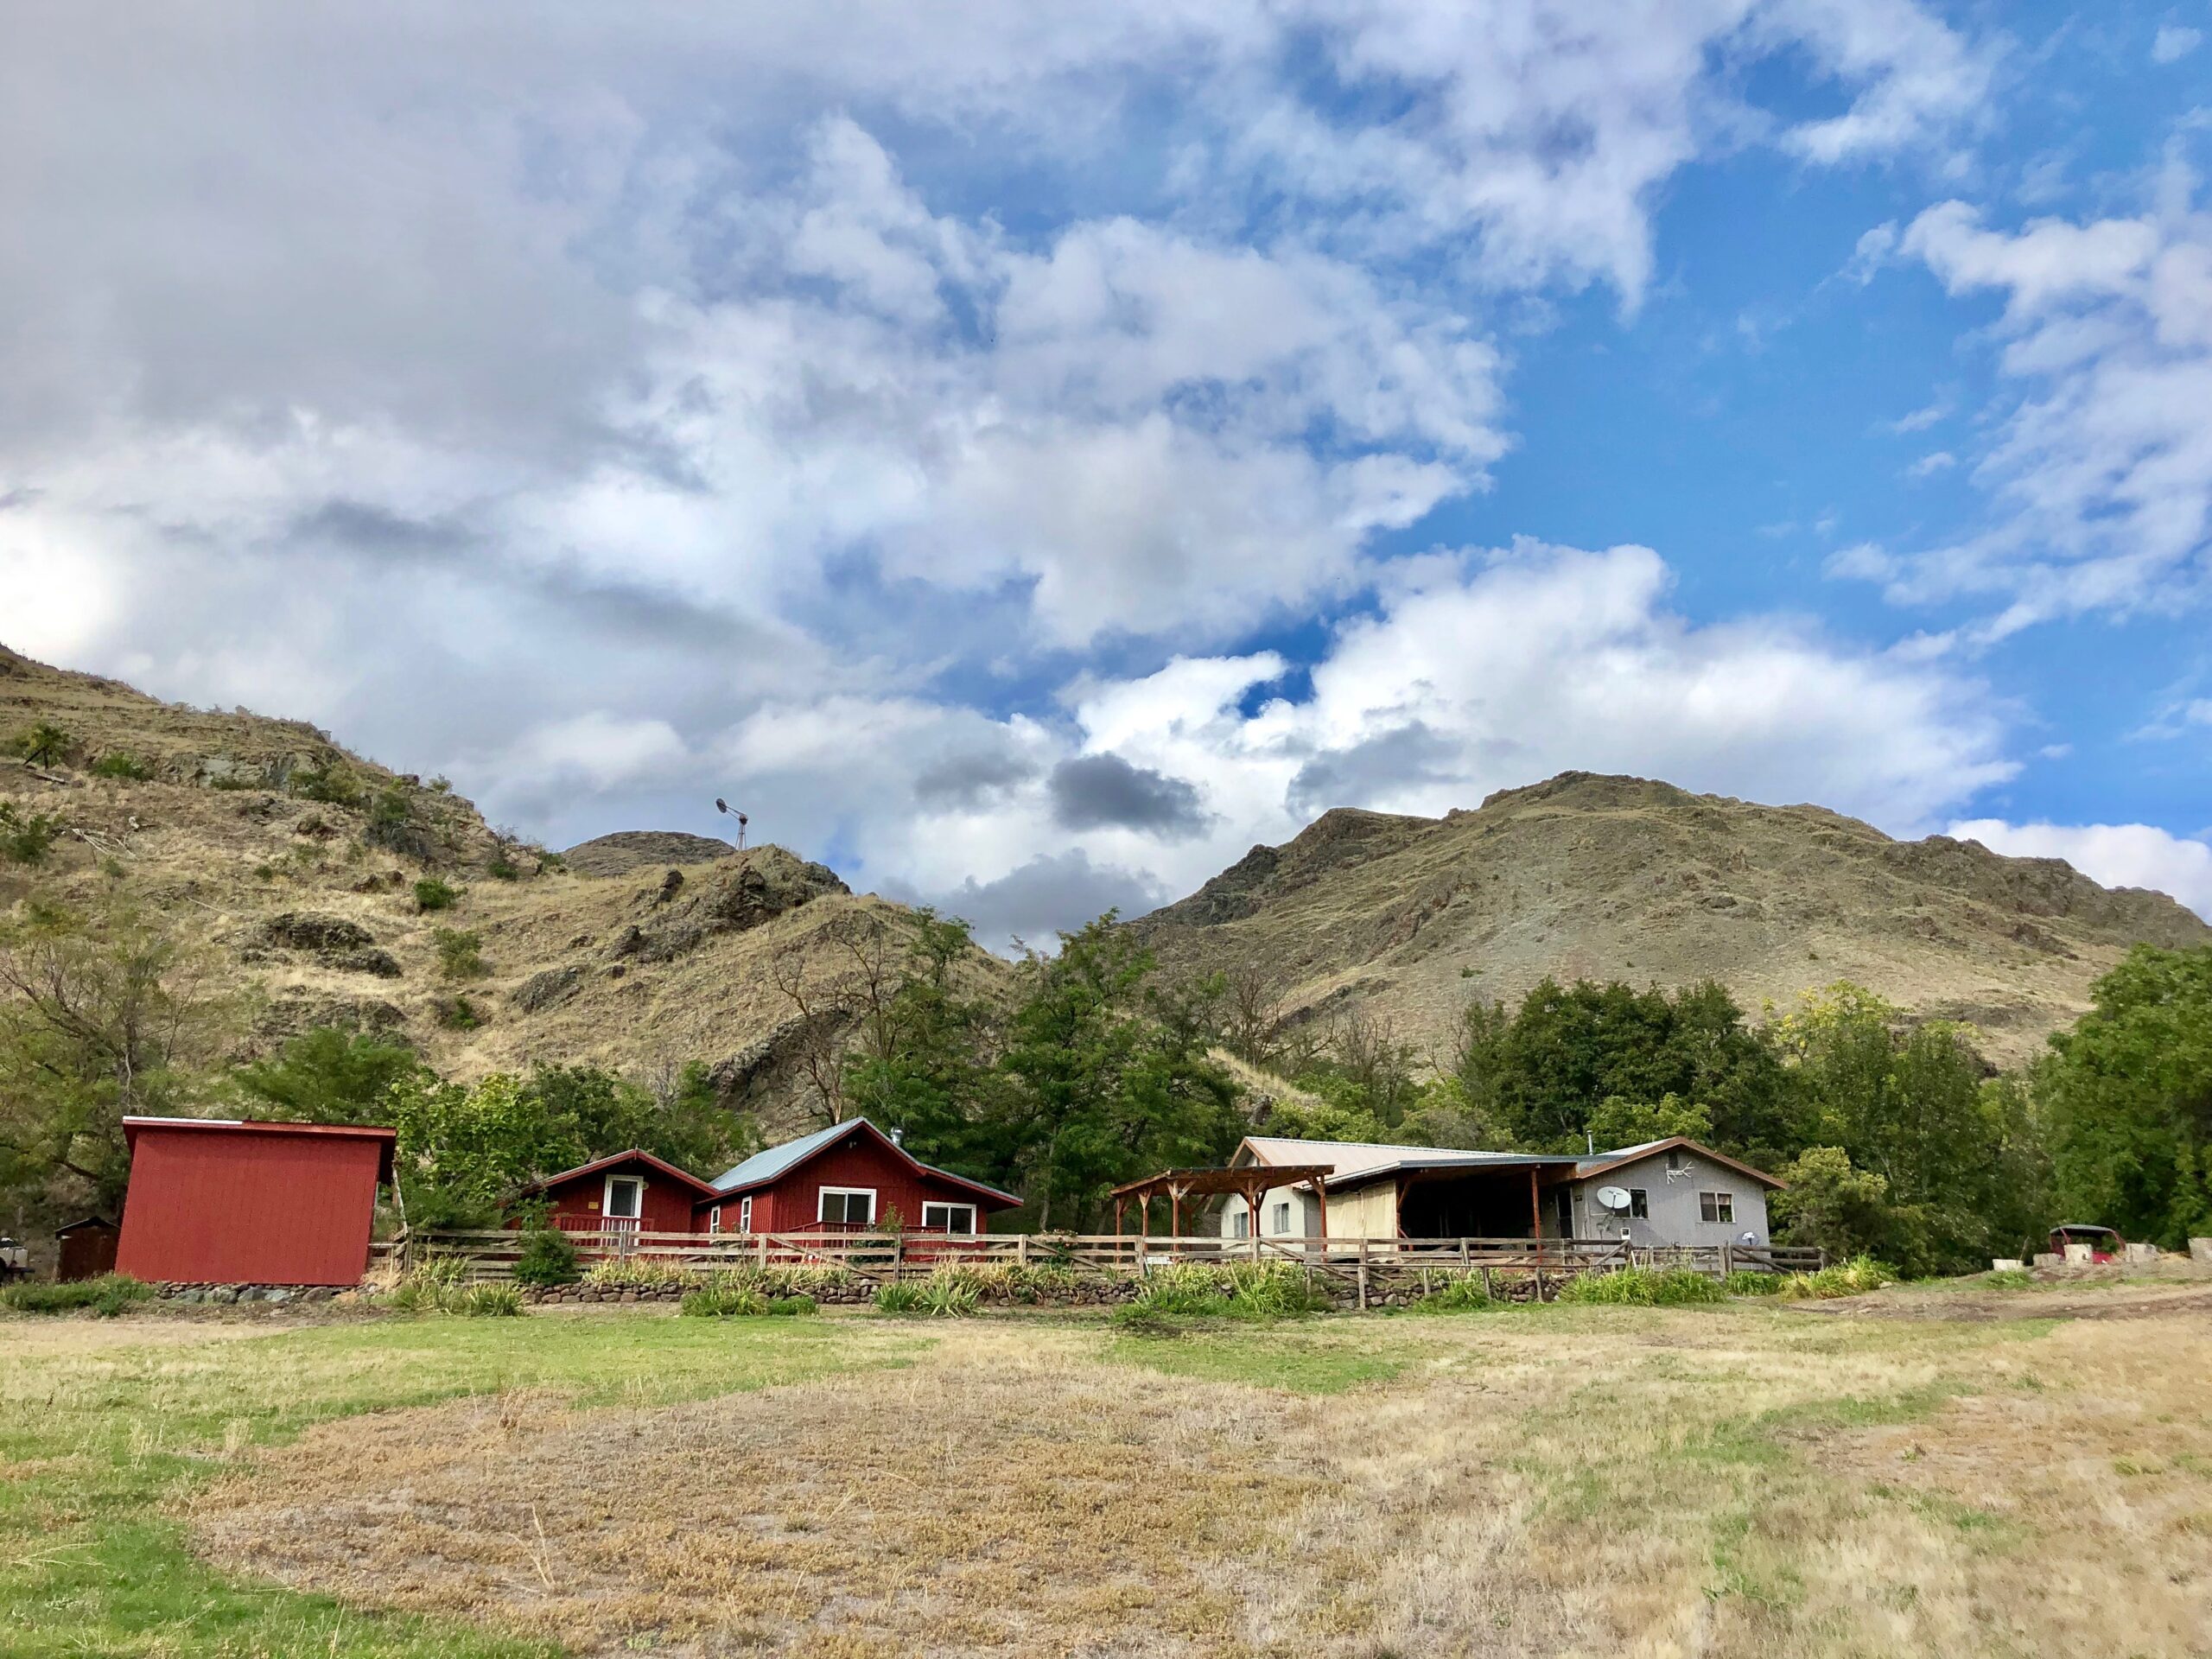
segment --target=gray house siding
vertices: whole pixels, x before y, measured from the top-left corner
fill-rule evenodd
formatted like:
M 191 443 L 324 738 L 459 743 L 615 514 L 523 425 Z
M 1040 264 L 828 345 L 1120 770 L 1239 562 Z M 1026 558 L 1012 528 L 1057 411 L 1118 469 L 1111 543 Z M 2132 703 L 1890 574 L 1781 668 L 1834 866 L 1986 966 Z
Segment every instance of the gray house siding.
M 1287 1237 L 1308 1238 L 1321 1236 L 1319 1203 L 1311 1191 L 1287 1187 L 1269 1189 L 1263 1196 L 1261 1209 L 1262 1238 Z M 1220 1236 L 1225 1238 L 1238 1236 L 1247 1205 L 1240 1196 L 1229 1197 L 1219 1217 Z M 1287 1218 L 1283 1213 L 1284 1205 L 1289 1206 Z
M 1618 1240 L 1625 1230 L 1635 1246 L 1715 1245 L 1739 1241 L 1748 1232 L 1759 1245 L 1770 1243 L 1764 1185 L 1738 1171 L 1685 1149 L 1676 1149 L 1677 1167 L 1670 1173 L 1666 1152 L 1656 1154 L 1573 1184 L 1572 1210 L 1575 1237 L 1591 1240 Z M 1645 1193 L 1646 1217 L 1613 1217 L 1597 1202 L 1597 1191 L 1608 1185 Z M 1705 1220 L 1700 1194 L 1726 1194 L 1733 1214 L 1731 1222 Z

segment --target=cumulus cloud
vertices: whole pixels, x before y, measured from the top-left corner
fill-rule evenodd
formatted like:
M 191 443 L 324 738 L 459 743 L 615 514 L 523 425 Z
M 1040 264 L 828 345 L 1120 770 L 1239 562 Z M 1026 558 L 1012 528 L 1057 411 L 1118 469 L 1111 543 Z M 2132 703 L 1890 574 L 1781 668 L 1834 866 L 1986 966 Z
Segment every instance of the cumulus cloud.
M 1948 832 L 1955 837 L 1976 841 L 1993 850 L 2006 855 L 2061 859 L 2105 886 L 2152 888 L 2166 893 L 2212 921 L 2212 842 L 2174 835 L 2163 829 L 2142 823 L 2069 825 L 2038 823 L 2014 824 L 1996 818 L 1957 822 Z
M 2202 42 L 2203 36 L 2202 30 L 2180 25 L 2167 24 L 2160 26 L 2154 37 L 2151 54 L 2154 62 L 2162 65 L 2174 63 L 2192 54 Z
M 1055 821 L 1065 828 L 1078 831 L 1112 828 L 1127 829 L 1174 840 L 1200 832 L 1205 823 L 1198 790 L 1188 782 L 1148 768 L 1134 766 L 1116 754 L 1080 755 L 1055 766 L 1047 784 Z
M 2167 164 L 2156 209 L 2136 218 L 2036 219 L 2012 229 L 1988 228 L 1980 210 L 1956 200 L 1925 210 L 1907 230 L 1901 245 L 1955 294 L 1993 292 L 2003 297 L 1999 365 L 2017 394 L 1972 474 L 1992 493 L 1999 514 L 1985 531 L 1902 561 L 1887 577 L 1891 597 L 1909 604 L 1984 594 L 2002 601 L 2001 609 L 1972 632 L 1986 641 L 2069 613 L 2171 611 L 2201 603 L 2212 586 L 2204 556 L 2212 516 L 2212 215 L 2192 205 L 2195 180 L 2177 159 Z

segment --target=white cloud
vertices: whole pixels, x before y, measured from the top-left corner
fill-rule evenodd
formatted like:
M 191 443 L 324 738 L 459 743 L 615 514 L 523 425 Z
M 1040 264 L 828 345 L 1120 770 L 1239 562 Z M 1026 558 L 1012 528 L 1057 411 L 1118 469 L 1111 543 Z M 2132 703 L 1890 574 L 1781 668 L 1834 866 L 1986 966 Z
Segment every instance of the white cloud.
M 1954 468 L 1957 464 L 1957 458 L 1949 452 L 1938 450 L 1923 455 L 1904 468 L 1906 477 L 1919 480 Z
M 1954 823 L 1948 833 L 1957 838 L 1974 840 L 1997 852 L 2011 855 L 2062 859 L 2104 886 L 2143 887 L 2164 892 L 2212 921 L 2212 845 L 2144 823 L 2062 825 L 2044 823 L 2013 824 L 1993 818 Z
M 1992 493 L 1999 516 L 1980 533 L 1901 562 L 1888 590 L 1900 603 L 1928 602 L 1964 594 L 1996 596 L 2004 608 L 1972 632 L 1984 641 L 2052 618 L 2088 612 L 2173 611 L 2202 603 L 2212 586 L 2205 555 L 2212 513 L 2212 215 L 2191 206 L 2195 179 L 2174 159 L 2159 181 L 2158 206 L 2139 217 L 2075 221 L 2044 217 L 2010 231 L 1985 228 L 1979 211 L 1955 200 L 1926 210 L 1905 232 L 1903 251 L 1925 262 L 1953 294 L 1993 291 L 2004 296 L 1999 366 L 2018 392 L 1973 474 Z
M 2192 54 L 2202 42 L 2203 37 L 2202 30 L 2180 25 L 2167 24 L 2160 26 L 2154 38 L 2151 54 L 2154 62 L 2162 65 L 2174 63 Z

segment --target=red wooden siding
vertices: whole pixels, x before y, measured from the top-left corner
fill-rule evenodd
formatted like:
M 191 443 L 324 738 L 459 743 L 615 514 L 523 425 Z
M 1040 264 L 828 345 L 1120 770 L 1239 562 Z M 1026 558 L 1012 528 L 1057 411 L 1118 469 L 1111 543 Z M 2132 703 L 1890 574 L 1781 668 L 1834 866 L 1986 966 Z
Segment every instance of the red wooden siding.
M 739 1198 L 750 1195 L 753 1198 L 753 1228 L 755 1232 L 802 1232 L 818 1226 L 820 1190 L 824 1187 L 873 1188 L 876 1191 L 875 1218 L 878 1227 L 886 1225 L 894 1207 L 908 1230 L 922 1228 L 924 1202 L 945 1202 L 976 1205 L 978 1229 L 983 1225 L 988 1208 L 976 1193 L 953 1182 L 937 1179 L 921 1173 L 867 1132 L 857 1128 L 849 1139 L 817 1154 L 764 1187 L 721 1199 L 724 1232 L 737 1230 Z M 698 1205 L 699 1228 L 704 1230 L 708 1205 Z
M 301 1133 L 245 1124 L 189 1128 L 144 1123 L 132 1129 L 133 1156 L 117 1258 L 118 1270 L 144 1280 L 189 1282 L 347 1286 L 359 1282 L 365 1270 L 379 1173 L 391 1154 L 389 1134 Z
M 635 1160 L 600 1168 L 586 1174 L 548 1185 L 537 1195 L 550 1203 L 550 1219 L 555 1226 L 567 1231 L 600 1231 L 606 1185 L 608 1175 L 642 1178 L 641 1228 L 647 1231 L 687 1232 L 694 1230 L 693 1200 L 696 1193 L 664 1172 Z M 705 1218 L 702 1211 L 696 1230 L 705 1230 Z

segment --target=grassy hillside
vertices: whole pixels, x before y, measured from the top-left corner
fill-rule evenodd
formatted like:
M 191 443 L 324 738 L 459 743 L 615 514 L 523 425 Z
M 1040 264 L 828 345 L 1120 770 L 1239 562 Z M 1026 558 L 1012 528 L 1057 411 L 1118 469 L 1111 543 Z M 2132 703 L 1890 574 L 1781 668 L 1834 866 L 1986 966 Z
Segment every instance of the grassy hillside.
M 1515 999 L 1546 975 L 1677 986 L 1717 978 L 1751 1009 L 1842 978 L 1865 984 L 1921 1014 L 1974 1021 L 1993 1058 L 2018 1059 L 2087 1007 L 2089 985 L 2137 941 L 2177 948 L 2212 943 L 2212 928 L 2164 894 L 2104 888 L 2059 861 L 2011 858 L 1942 836 L 1901 843 L 1865 823 L 1815 806 L 1775 807 L 1689 792 L 1644 779 L 1571 772 L 1435 820 L 1337 809 L 1279 848 L 1259 848 L 1192 895 L 1137 922 L 1166 963 L 1263 974 L 1285 1007 L 1321 1019 L 1338 1007 L 1389 1016 L 1404 1039 L 1448 1052 L 1454 1015 L 1470 996 Z

